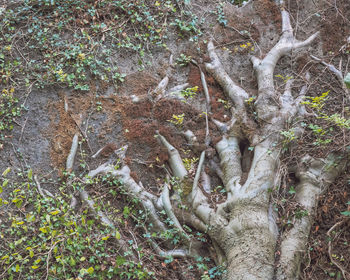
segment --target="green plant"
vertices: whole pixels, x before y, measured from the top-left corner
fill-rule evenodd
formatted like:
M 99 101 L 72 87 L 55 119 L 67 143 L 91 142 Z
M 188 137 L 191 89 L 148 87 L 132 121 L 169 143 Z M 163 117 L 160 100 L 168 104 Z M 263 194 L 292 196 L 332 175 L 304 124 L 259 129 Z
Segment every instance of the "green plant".
M 227 24 L 227 20 L 224 13 L 223 9 L 224 5 L 224 3 L 218 3 L 220 4 L 216 6 L 217 12 L 216 10 L 217 17 L 217 21 L 224 26 L 228 25 Z
M 326 106 L 326 102 L 329 98 L 330 91 L 326 91 L 319 96 L 311 97 L 309 96 L 305 97 L 305 101 L 302 102 L 302 104 L 307 106 L 315 111 L 316 118 L 323 121 L 323 125 L 319 124 L 311 123 L 307 126 L 311 130 L 316 137 L 316 141 L 314 141 L 314 145 L 326 145 L 332 142 L 332 138 L 331 137 L 336 130 L 343 129 L 350 130 L 350 119 L 346 119 L 346 118 L 337 113 L 330 115 L 327 114 L 324 108 Z M 324 125 L 325 122 L 328 125 Z M 304 127 L 307 124 L 303 124 Z
M 307 105 L 312 108 L 316 109 L 318 113 L 324 106 L 327 99 L 328 101 L 328 96 L 330 91 L 326 91 L 328 92 L 324 92 L 319 96 L 314 97 L 306 96 L 305 98 L 306 100 L 302 102 L 302 104 Z
M 10 131 L 12 130 L 14 126 L 15 118 L 19 116 L 21 113 L 21 106 L 17 103 L 19 102 L 17 98 L 13 96 L 15 91 L 14 87 L 9 87 L 11 88 L 4 88 L 1 93 L 0 96 L 0 151 L 1 149 L 3 144 L 1 143 L 6 139 L 7 135 L 6 131 Z
M 308 211 L 306 210 L 298 209 L 294 214 L 294 215 L 296 219 L 300 219 L 304 217 L 309 215 Z
M 187 66 L 190 62 L 191 62 L 192 58 L 191 56 L 188 56 L 182 53 L 179 55 L 181 56 L 176 59 L 176 64 L 183 67 Z
M 50 85 L 60 85 L 86 91 L 91 89 L 91 80 L 112 83 L 116 86 L 124 80 L 124 74 L 120 73 L 117 63 L 117 55 L 120 51 L 136 53 L 141 69 L 147 62 L 145 54 L 158 47 L 166 48 L 166 41 L 170 33 L 174 33 L 180 36 L 189 36 L 193 41 L 197 40 L 201 33 L 198 18 L 191 12 L 183 1 L 172 0 L 166 1 L 156 1 L 154 5 L 150 5 L 146 0 L 115 0 L 97 1 L 69 0 L 52 1 L 42 0 L 26 0 L 1 11 L 0 24 L 0 83 L 8 85 L 10 81 L 15 82 L 16 86 L 34 86 L 40 88 Z
M 197 86 L 190 88 L 186 88 L 186 89 L 181 91 L 181 95 L 186 98 L 193 98 L 198 92 L 198 86 Z
M 247 0 L 229 0 L 227 1 L 231 3 L 232 4 L 237 5 L 241 5 Z
M 229 101 L 219 98 L 218 101 L 218 102 L 223 104 L 225 109 L 230 109 L 232 107 Z
M 345 211 L 341 212 L 341 214 L 345 216 L 350 217 L 350 211 L 349 210 Z M 349 209 L 350 201 L 347 202 L 348 208 Z
M 253 96 L 249 98 L 244 101 L 250 106 L 252 105 L 256 98 L 256 96 Z
M 102 111 L 103 106 L 102 108 L 102 102 L 98 101 L 96 103 L 96 111 L 98 112 Z
M 296 139 L 296 137 L 295 132 L 293 128 L 290 129 L 286 131 L 281 131 L 280 133 L 283 137 L 282 146 L 283 144 L 283 149 L 286 150 L 291 142 Z
M 181 127 L 183 123 L 185 115 L 184 112 L 183 114 L 175 115 L 173 115 L 171 120 L 169 120 L 167 121 L 177 126 Z
M 282 79 L 285 84 L 288 80 L 293 79 L 293 76 L 285 75 L 287 76 L 285 76 L 278 74 L 279 75 L 275 75 L 275 77 Z
M 184 158 L 183 161 L 184 165 L 186 169 L 186 170 L 190 170 L 194 168 L 194 165 L 197 161 L 198 163 L 199 158 L 198 157 L 194 157 L 192 158 Z
M 117 242 L 121 237 L 119 232 L 104 226 L 89 216 L 86 209 L 81 214 L 77 214 L 71 210 L 69 204 L 66 200 L 70 197 L 62 191 L 67 189 L 62 187 L 61 193 L 53 198 L 41 196 L 36 190 L 31 168 L 26 174 L 18 173 L 16 183 L 6 178 L 11 169 L 7 168 L 2 174 L 0 181 L 0 193 L 5 189 L 10 196 L 6 199 L 0 199 L 0 203 L 8 208 L 6 222 L 0 225 L 0 236 L 2 243 L 0 250 L 0 268 L 1 278 L 8 279 L 16 279 L 21 275 L 31 275 L 31 279 L 61 279 L 62 275 L 66 279 L 86 278 L 91 279 L 152 279 L 154 273 L 146 270 L 141 264 L 130 261 L 126 255 L 119 255 Z M 98 181 L 109 182 L 109 178 L 94 178 L 95 185 Z M 113 184 L 121 185 L 114 181 Z

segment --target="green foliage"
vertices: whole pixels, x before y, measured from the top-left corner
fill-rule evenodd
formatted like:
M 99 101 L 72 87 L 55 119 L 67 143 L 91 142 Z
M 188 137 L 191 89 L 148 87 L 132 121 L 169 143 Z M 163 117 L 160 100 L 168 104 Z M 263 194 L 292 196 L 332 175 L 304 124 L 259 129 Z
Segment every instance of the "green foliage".
M 5 187 L 10 196 L 5 200 L 1 199 L 0 204 L 7 207 L 5 222 L 0 225 L 0 236 L 2 244 L 0 248 L 0 269 L 2 279 L 19 279 L 20 275 L 30 275 L 30 279 L 75 279 L 79 278 L 90 279 L 153 279 L 153 273 L 146 270 L 140 264 L 130 261 L 127 256 L 118 254 L 117 240 L 121 238 L 119 232 L 104 226 L 89 216 L 86 210 L 79 214 L 74 213 L 70 208 L 66 194 L 58 195 L 54 198 L 48 197 L 44 198 L 37 193 L 36 188 L 32 181 L 32 170 L 28 171 L 26 175 L 19 174 L 24 182 L 10 183 L 6 176 L 10 169 L 6 169 L 0 178 L 1 192 Z
M 247 102 L 247 105 L 251 106 L 256 99 L 256 96 L 253 96 L 245 100 L 246 104 Z
M 307 96 L 306 99 L 306 101 L 302 102 L 302 104 L 307 105 L 312 108 L 316 109 L 318 113 L 324 107 L 325 103 L 328 98 L 328 96 L 330 91 L 328 91 L 323 93 L 320 96 L 312 97 Z
M 138 56 L 140 66 L 145 65 L 145 56 L 153 48 L 166 48 L 166 41 L 169 34 L 175 31 L 182 37 L 190 37 L 191 41 L 196 41 L 201 33 L 198 20 L 195 15 L 191 13 L 184 2 L 176 0 L 156 1 L 152 5 L 145 0 L 111 0 L 101 1 L 69 0 L 24 0 L 3 11 L 0 21 L 0 83 L 7 84 L 14 80 L 19 85 L 42 87 L 57 84 L 80 90 L 89 90 L 91 78 L 110 83 L 116 84 L 123 81 L 124 75 L 118 71 L 117 53 L 130 51 Z
M 350 130 L 350 119 L 346 119 L 346 118 L 337 113 L 330 115 L 326 112 L 326 101 L 328 100 L 330 90 L 321 94 L 320 96 L 312 97 L 307 96 L 305 101 L 301 103 L 305 105 L 312 109 L 313 109 L 317 119 L 322 120 L 326 125 L 311 123 L 307 125 L 303 122 L 302 125 L 307 127 L 312 130 L 313 134 L 316 136 L 316 140 L 313 144 L 318 146 L 321 145 L 326 145 L 332 142 L 332 138 L 331 137 L 337 129 L 343 129 Z
M 183 113 L 184 114 L 173 115 L 171 120 L 169 120 L 167 121 L 179 127 L 183 127 L 182 126 L 184 120 L 185 114 Z
M 18 98 L 14 97 L 14 93 L 15 89 L 12 87 L 8 88 L 10 89 L 4 88 L 0 94 L 0 151 L 1 149 L 3 144 L 1 143 L 6 139 L 7 135 L 6 131 L 12 131 L 15 119 L 15 118 L 21 114 L 21 107 L 18 103 Z
M 285 76 L 278 74 L 279 75 L 275 75 L 275 77 L 282 79 L 285 84 L 288 80 L 289 80 L 293 78 L 293 76 L 288 76 L 290 75 Z
M 181 95 L 186 98 L 193 98 L 198 92 L 198 86 L 197 86 L 190 88 L 186 88 L 186 89 L 181 91 Z
M 223 104 L 225 109 L 230 109 L 232 107 L 230 102 L 226 100 L 224 100 L 220 98 L 217 100 L 218 102 Z
M 231 3 L 232 4 L 237 5 L 241 5 L 247 0 L 229 0 L 227 1 Z
M 350 217 L 350 211 L 349 210 L 345 211 L 341 212 L 341 214 L 345 216 Z M 348 207 L 350 205 L 350 201 L 348 201 L 347 203 Z M 349 207 L 347 208 L 349 209 Z
M 199 158 L 198 157 L 195 157 L 191 158 L 184 158 L 183 161 L 185 167 L 188 171 L 194 168 L 195 163 L 198 162 Z
M 190 56 L 188 56 L 182 53 L 182 54 L 179 55 L 181 56 L 176 59 L 176 64 L 183 67 L 188 65 L 191 61 L 192 57 Z
M 227 24 L 227 20 L 224 13 L 223 9 L 224 5 L 224 3 L 218 3 L 220 4 L 216 6 L 217 12 L 216 10 L 217 17 L 217 21 L 224 26 L 228 25 Z
M 281 131 L 280 133 L 284 138 L 282 142 L 283 148 L 286 149 L 287 149 L 288 145 L 294 140 L 296 139 L 296 136 L 293 128 L 291 129 L 290 129 L 286 131 Z
M 344 82 L 347 88 L 350 88 L 350 73 L 347 73 L 347 74 L 344 79 Z

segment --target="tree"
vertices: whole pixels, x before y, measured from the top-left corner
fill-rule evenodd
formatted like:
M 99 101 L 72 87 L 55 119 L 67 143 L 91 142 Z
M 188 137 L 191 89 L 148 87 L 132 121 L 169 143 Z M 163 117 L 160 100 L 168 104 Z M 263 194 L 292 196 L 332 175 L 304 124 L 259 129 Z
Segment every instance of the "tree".
M 136 199 L 142 210 L 146 212 L 148 226 L 143 229 L 149 244 L 161 258 L 185 258 L 202 254 L 202 244 L 197 241 L 183 228 L 185 224 L 209 236 L 217 257 L 217 263 L 227 267 L 226 279 L 298 279 L 301 260 L 314 218 L 319 196 L 345 169 L 348 155 L 344 153 L 332 153 L 321 159 L 310 155 L 303 155 L 298 165 L 291 167 L 290 172 L 295 174 L 297 184 L 295 188 L 296 200 L 303 212 L 291 228 L 284 230 L 281 236 L 278 228 L 271 198 L 272 191 L 282 183 L 278 171 L 283 149 L 305 128 L 300 124 L 308 113 L 305 108 L 309 103 L 305 100 L 306 85 L 296 94 L 292 90 L 293 79 L 286 79 L 283 93 L 276 89 L 274 81 L 274 69 L 281 57 L 308 46 L 318 37 L 317 32 L 304 41 L 297 41 L 290 21 L 289 14 L 281 3 L 282 31 L 279 41 L 261 59 L 252 55 L 251 60 L 258 86 L 258 91 L 256 99 L 236 83 L 225 70 L 216 51 L 214 42 L 210 41 L 206 48 L 211 61 L 205 64 L 205 69 L 220 85 L 225 94 L 232 101 L 231 119 L 224 123 L 211 117 L 211 99 L 207 88 L 206 75 L 196 61 L 189 62 L 195 64 L 199 68 L 206 101 L 205 105 L 206 133 L 204 143 L 199 143 L 194 133 L 189 129 L 183 133 L 190 147 L 194 148 L 202 147 L 194 177 L 189 174 L 177 148 L 163 135 L 159 131 L 155 131 L 159 144 L 166 148 L 172 178 L 177 180 L 178 188 L 171 188 L 170 177 L 165 178 L 162 193 L 157 196 L 135 181 L 125 158 L 127 146 L 120 148 L 110 147 L 119 158 L 117 169 L 115 162 L 109 161 L 90 171 L 83 184 L 91 183 L 96 176 L 106 174 L 121 181 L 126 195 L 131 199 Z M 213 204 L 209 199 L 211 191 L 209 169 L 213 170 L 223 183 L 226 194 L 225 201 Z M 181 241 L 181 248 L 172 248 L 171 244 L 158 244 L 154 233 L 165 232 L 169 227 L 175 228 Z M 101 222 L 111 228 L 116 229 L 114 222 L 102 211 L 97 209 L 87 192 L 81 188 L 79 195 Z M 154 102 L 172 98 L 183 98 L 183 96 L 170 96 L 166 94 L 169 78 L 165 77 L 153 92 Z M 74 160 L 78 147 L 79 132 L 74 135 L 65 170 L 74 170 Z M 222 136 L 215 146 L 216 152 L 209 147 L 212 143 L 209 123 L 214 123 Z M 119 236 L 118 243 L 122 251 L 128 252 L 128 242 Z M 242 179 L 242 165 L 248 163 L 248 172 L 246 180 Z M 296 122 L 300 123 L 292 131 L 286 131 L 286 124 Z M 161 211 L 166 213 L 171 225 L 164 223 Z M 36 181 L 40 194 L 45 198 L 48 194 L 40 188 L 40 183 Z M 275 260 L 277 246 L 280 253 L 277 270 Z M 190 184 L 190 192 L 184 196 L 183 189 Z M 76 209 L 76 198 L 72 197 L 71 208 Z M 219 160 L 219 166 L 213 159 L 213 152 Z M 250 106 L 255 108 L 255 116 L 250 113 Z M 311 105 L 320 106 L 315 109 L 320 110 L 322 106 L 311 101 Z M 306 73 L 304 79 L 308 81 L 311 77 Z M 131 255 L 129 259 L 136 259 L 136 255 Z M 181 117 L 177 116 L 178 120 L 181 124 Z M 81 120 L 77 120 L 78 128 Z
M 259 121 L 263 123 L 258 133 L 251 137 L 244 133 L 244 129 L 252 128 L 252 122 L 249 118 L 245 104 L 251 95 L 235 83 L 225 71 L 216 53 L 213 42 L 209 42 L 208 51 L 211 61 L 205 65 L 207 69 L 219 83 L 234 105 L 232 112 L 233 117 L 227 124 L 214 120 L 222 133 L 222 138 L 216 145 L 216 150 L 220 159 L 220 168 L 218 172 L 227 192 L 227 201 L 212 207 L 199 184 L 201 174 L 205 179 L 206 151 L 202 152 L 193 182 L 192 191 L 188 196 L 186 214 L 181 211 L 175 210 L 169 197 L 169 187 L 165 183 L 161 196 L 155 197 L 147 191 L 130 176 L 130 169 L 126 164 L 119 170 L 115 170 L 113 165 L 106 164 L 89 173 L 90 177 L 100 173 L 110 173 L 114 176 L 121 179 L 125 187 L 133 198 L 138 198 L 143 207 L 148 213 L 155 232 L 164 231 L 166 227 L 156 212 L 164 209 L 184 239 L 184 249 L 163 251 L 152 241 L 153 248 L 162 256 L 184 257 L 193 255 L 197 252 L 177 217 L 184 215 L 186 223 L 210 236 L 219 259 L 228 266 L 226 279 L 298 279 L 300 262 L 312 223 L 318 196 L 331 184 L 344 169 L 347 160 L 345 155 L 330 155 L 326 158 L 319 159 L 306 155 L 295 172 L 299 182 L 296 188 L 297 200 L 308 214 L 299 219 L 290 230 L 284 233 L 281 239 L 280 267 L 276 272 L 274 262 L 278 231 L 272 211 L 269 192 L 278 182 L 277 168 L 282 147 L 275 145 L 284 139 L 280 132 L 284 130 L 286 122 L 298 117 L 303 118 L 306 112 L 303 108 L 304 88 L 300 91 L 299 96 L 293 97 L 291 93 L 292 80 L 287 81 L 284 92 L 280 95 L 274 85 L 274 69 L 279 59 L 290 52 L 310 45 L 319 34 L 316 33 L 304 41 L 298 41 L 294 36 L 288 12 L 282 9 L 282 35 L 277 44 L 261 59 L 255 57 L 251 58 L 258 82 L 258 97 L 254 104 L 257 112 Z M 158 132 L 159 141 L 168 149 L 170 167 L 174 176 L 183 182 L 188 174 L 178 151 Z M 254 150 L 251 160 L 248 177 L 244 184 L 240 184 L 242 173 L 242 159 L 240 144 L 246 140 Z M 186 135 L 191 145 L 196 145 L 195 135 L 187 130 Z M 157 88 L 158 94 L 164 92 L 167 82 L 167 77 Z M 210 112 L 210 106 L 208 92 L 206 92 L 207 112 Z M 204 74 L 202 72 L 204 87 L 206 89 Z M 210 186 L 202 187 L 210 190 Z

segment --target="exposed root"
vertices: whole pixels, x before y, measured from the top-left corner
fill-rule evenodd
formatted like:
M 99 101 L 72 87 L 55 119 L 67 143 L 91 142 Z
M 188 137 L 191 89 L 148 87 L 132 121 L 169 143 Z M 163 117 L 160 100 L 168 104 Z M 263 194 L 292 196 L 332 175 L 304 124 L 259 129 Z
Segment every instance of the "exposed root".
M 196 197 L 199 190 L 198 184 L 200 176 L 204 162 L 205 158 L 205 152 L 204 150 L 201 154 L 199 162 L 195 176 L 192 189 L 192 199 L 194 199 Z
M 169 81 L 169 77 L 167 75 L 166 78 L 165 76 L 153 91 L 152 93 L 156 96 L 156 99 L 159 99 L 164 96 L 165 91 Z
M 194 146 L 192 145 L 197 145 L 198 143 L 198 141 L 196 137 L 192 131 L 190 130 L 188 130 L 183 133 L 183 134 L 187 141 L 189 145 Z
M 45 198 L 48 196 L 52 198 L 54 198 L 54 195 L 50 192 L 45 189 L 42 189 L 39 181 L 36 175 L 34 175 L 34 180 L 36 183 L 37 188 L 40 195 Z
M 83 202 L 87 204 L 91 211 L 97 216 L 98 216 L 102 223 L 110 227 L 115 230 L 116 230 L 116 228 L 113 222 L 100 210 L 96 211 L 93 200 L 89 198 L 88 193 L 84 190 L 80 190 L 79 192 L 80 198 Z M 72 144 L 69 155 L 68 154 L 66 166 L 68 171 L 71 172 L 73 168 L 75 155 L 76 155 L 78 144 L 78 134 L 75 134 L 72 141 Z M 123 252 L 126 252 L 128 247 L 126 242 L 122 239 L 118 239 L 118 243 L 120 247 Z M 75 210 L 77 203 L 76 198 L 72 197 L 70 205 L 71 206 L 73 210 Z M 131 257 L 134 258 L 134 256 Z
M 208 88 L 207 83 L 205 78 L 205 74 L 203 72 L 201 68 L 195 60 L 190 61 L 193 63 L 199 68 L 201 80 L 205 96 L 206 100 L 207 109 L 209 112 L 211 111 L 210 106 L 210 97 Z
M 265 121 L 269 122 L 278 117 L 279 105 L 276 101 L 278 97 L 274 87 L 274 81 L 273 76 L 275 67 L 280 58 L 292 51 L 307 46 L 312 43 L 314 39 L 318 36 L 318 32 L 312 35 L 304 41 L 298 41 L 294 36 L 288 12 L 284 10 L 282 13 L 282 35 L 277 43 L 267 54 L 263 60 L 253 57 L 251 58 L 256 74 L 258 82 L 259 95 L 255 103 L 259 117 Z
M 157 212 L 153 203 L 149 198 L 148 192 L 144 188 L 138 184 L 131 178 L 130 174 L 130 170 L 128 166 L 124 166 L 121 170 L 115 170 L 114 166 L 106 164 L 99 166 L 96 170 L 93 170 L 89 173 L 89 177 L 95 176 L 100 173 L 106 174 L 109 173 L 118 178 L 122 180 L 124 188 L 126 189 L 128 193 L 133 199 L 137 198 L 145 210 L 148 217 L 153 226 L 154 231 L 165 231 L 166 229 L 165 225 L 160 220 L 157 214 Z
M 201 189 L 199 188 L 198 184 L 205 158 L 205 152 L 204 150 L 201 154 L 199 162 L 194 180 L 193 184 L 192 191 L 189 197 L 189 200 L 192 206 L 194 212 L 203 222 L 208 223 L 209 223 L 210 215 L 213 211 L 209 206 L 209 204 L 206 197 L 203 193 Z
M 226 257 L 223 251 L 214 239 L 213 244 L 213 246 L 215 250 L 216 254 L 216 264 L 219 265 L 225 265 L 227 261 L 226 258 Z
M 116 228 L 115 227 L 114 223 L 101 211 L 95 209 L 95 202 L 91 199 L 89 198 L 88 194 L 85 190 L 81 190 L 79 193 L 80 197 L 81 200 L 88 205 L 88 206 L 93 213 L 99 217 L 102 223 L 112 228 Z
M 174 212 L 176 216 L 181 223 L 182 224 L 186 224 L 191 226 L 197 230 L 201 232 L 207 232 L 208 228 L 209 227 L 205 224 L 192 213 L 190 213 L 184 210 L 174 207 Z
M 90 157 L 95 158 L 96 158 L 102 153 L 107 150 L 110 150 L 114 152 L 117 148 L 115 144 L 111 143 L 109 144 L 108 144 L 98 150 L 95 154 Z
M 188 173 L 184 165 L 180 155 L 177 149 L 168 142 L 164 136 L 162 136 L 158 131 L 156 132 L 161 142 L 165 147 L 168 151 L 169 157 L 169 163 L 174 176 L 182 180 L 188 175 Z
M 249 96 L 247 92 L 240 87 L 235 83 L 233 81 L 225 71 L 215 51 L 214 43 L 211 40 L 208 44 L 208 52 L 211 59 L 211 63 L 206 63 L 205 65 L 207 70 L 212 74 L 216 81 L 220 84 L 224 91 L 232 101 L 235 105 L 237 109 L 244 109 L 244 102 Z
M 184 230 L 176 217 L 172 209 L 172 207 L 169 196 L 169 185 L 166 183 L 165 182 L 161 196 L 162 200 L 163 207 L 168 217 L 172 222 L 173 220 L 174 225 L 179 231 L 184 238 L 189 241 L 191 239 L 190 238 Z
M 228 137 L 228 138 L 224 136 L 222 140 L 217 143 L 216 148 L 221 160 L 220 164 L 222 169 L 223 175 L 223 182 L 227 192 L 228 192 L 228 199 L 230 199 L 230 196 L 240 189 L 240 182 L 242 174 L 241 163 L 241 154 L 237 137 Z
M 210 194 L 211 193 L 211 189 L 210 176 L 203 170 L 201 174 L 201 181 L 203 188 L 204 191 L 208 194 Z
M 344 81 L 344 78 L 342 72 L 333 65 L 331 64 L 329 64 L 319 58 L 315 57 L 316 56 L 311 55 L 312 58 L 317 61 L 321 63 L 327 67 L 336 77 L 340 83 L 344 91 L 350 100 L 350 92 L 346 85 Z M 340 65 L 339 69 L 341 67 Z
M 73 168 L 74 163 L 74 159 L 77 151 L 78 145 L 78 141 L 79 137 L 77 133 L 76 133 L 73 138 L 71 148 L 69 154 L 67 158 L 66 165 L 66 170 L 69 172 L 71 172 Z
M 342 220 L 333 225 L 327 232 L 327 236 L 329 237 L 328 246 L 328 254 L 331 261 L 342 273 L 344 279 L 350 279 L 350 273 L 341 265 L 336 261 L 335 260 L 332 253 L 332 238 L 331 234 L 333 231 L 334 230 L 345 222 L 345 220 Z
M 318 160 L 314 159 L 309 156 L 305 156 L 302 161 L 303 165 L 298 169 L 297 176 L 300 181 L 296 188 L 296 200 L 308 214 L 295 221 L 293 228 L 286 232 L 282 238 L 281 249 L 280 266 L 277 273 L 278 275 L 278 279 L 293 279 L 298 278 L 302 253 L 304 252 L 307 241 L 310 231 L 319 196 L 323 193 L 334 180 L 345 168 L 345 162 L 344 158 L 338 157 L 331 155 L 325 160 Z
M 159 256 L 160 258 L 165 259 L 170 257 L 179 258 L 192 257 L 190 253 L 189 253 L 187 249 L 177 249 L 166 251 L 162 250 L 158 245 L 156 242 L 151 239 L 148 239 L 148 241 L 154 250 Z

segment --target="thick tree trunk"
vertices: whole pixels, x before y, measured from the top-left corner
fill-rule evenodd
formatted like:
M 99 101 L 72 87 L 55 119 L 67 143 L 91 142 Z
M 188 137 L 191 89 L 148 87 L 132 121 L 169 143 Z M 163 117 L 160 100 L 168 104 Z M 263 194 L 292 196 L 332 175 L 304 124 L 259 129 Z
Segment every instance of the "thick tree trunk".
M 255 205 L 244 203 L 236 205 L 232 211 L 235 217 L 222 231 L 217 237 L 216 241 L 224 251 L 227 259 L 227 280 L 240 279 L 272 279 L 274 272 L 274 257 L 276 238 L 270 231 L 269 226 L 268 214 L 264 206 L 259 208 Z

